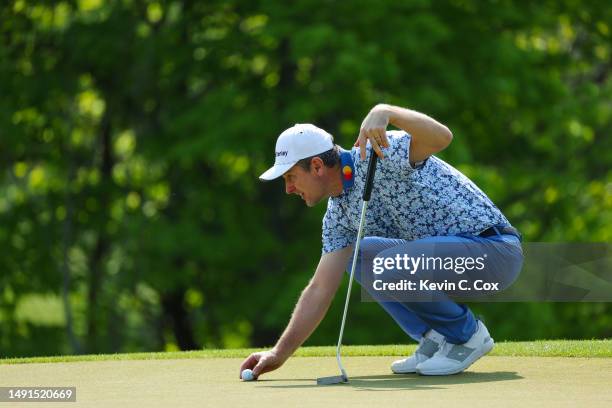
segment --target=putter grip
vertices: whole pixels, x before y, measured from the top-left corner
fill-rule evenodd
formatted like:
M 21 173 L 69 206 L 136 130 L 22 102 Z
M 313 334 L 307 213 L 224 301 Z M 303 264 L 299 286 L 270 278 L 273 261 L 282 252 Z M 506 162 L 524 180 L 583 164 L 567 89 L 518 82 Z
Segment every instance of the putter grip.
M 372 148 L 367 171 L 365 188 L 363 194 L 363 201 L 369 201 L 370 199 L 372 187 L 376 169 L 376 164 L 378 157 L 375 151 Z

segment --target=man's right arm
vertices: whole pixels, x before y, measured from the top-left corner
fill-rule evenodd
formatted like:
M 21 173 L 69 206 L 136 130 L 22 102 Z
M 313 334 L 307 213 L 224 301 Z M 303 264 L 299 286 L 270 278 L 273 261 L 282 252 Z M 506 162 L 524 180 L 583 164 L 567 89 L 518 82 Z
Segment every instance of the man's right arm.
M 321 258 L 313 277 L 300 296 L 288 325 L 272 350 L 251 354 L 242 364 L 240 371 L 250 367 L 256 377 L 263 373 L 274 370 L 282 365 L 312 333 L 324 317 L 340 284 L 349 259 L 352 253 L 352 246 L 330 253 L 324 254 Z

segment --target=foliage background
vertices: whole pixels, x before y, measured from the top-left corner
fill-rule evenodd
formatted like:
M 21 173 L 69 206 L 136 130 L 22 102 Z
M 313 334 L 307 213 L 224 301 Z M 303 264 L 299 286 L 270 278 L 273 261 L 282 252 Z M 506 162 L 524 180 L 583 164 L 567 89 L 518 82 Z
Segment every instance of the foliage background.
M 428 113 L 450 127 L 456 138 L 441 156 L 473 179 L 498 205 L 529 241 L 609 242 L 612 236 L 611 48 L 612 10 L 606 2 L 477 0 L 429 1 L 271 1 L 17 0 L 0 4 L 0 321 L 0 356 L 15 356 L 272 345 L 284 326 L 302 287 L 307 283 L 320 254 L 320 225 L 324 204 L 308 211 L 297 199 L 285 197 L 281 183 L 259 183 L 257 176 L 269 165 L 276 135 L 293 123 L 311 122 L 329 130 L 345 147 L 354 141 L 362 118 L 378 102 L 397 104 Z M 474 304 L 498 339 L 597 338 L 612 337 L 612 306 L 608 303 Z M 378 306 L 361 302 L 356 289 L 345 340 L 352 344 L 406 342 L 406 338 Z M 307 344 L 332 344 L 336 338 L 342 303 L 339 295 L 323 323 Z

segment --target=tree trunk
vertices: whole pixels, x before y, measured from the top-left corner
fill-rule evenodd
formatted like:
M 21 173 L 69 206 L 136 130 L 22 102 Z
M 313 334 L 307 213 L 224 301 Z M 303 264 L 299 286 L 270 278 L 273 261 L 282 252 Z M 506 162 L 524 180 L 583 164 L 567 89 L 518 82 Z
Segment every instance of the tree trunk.
M 99 295 L 102 289 L 104 273 L 104 260 L 110 246 L 109 238 L 105 230 L 104 225 L 101 225 L 94 249 L 89 262 L 89 284 L 88 289 L 87 338 L 88 347 L 90 353 L 100 351 L 99 336 L 98 330 L 100 318 L 99 317 Z M 107 110 L 103 117 L 101 125 L 101 145 L 102 157 L 100 165 L 101 179 L 101 189 L 99 197 L 101 210 L 110 213 L 109 194 L 112 183 L 111 174 L 113 165 L 112 150 L 110 115 Z
M 195 342 L 193 330 L 191 323 L 189 320 L 189 316 L 184 304 L 184 296 L 186 292 L 184 288 L 177 288 L 171 292 L 163 293 L 161 299 L 161 303 L 163 310 L 164 316 L 171 326 L 178 346 L 182 350 L 195 350 L 200 348 Z
M 68 253 L 72 242 L 72 236 L 74 209 L 73 198 L 68 187 L 66 194 L 66 200 L 65 202 L 67 214 L 63 224 L 63 246 L 62 250 L 63 256 L 61 269 L 63 278 L 62 291 L 62 296 L 64 311 L 66 322 L 66 331 L 73 354 L 82 354 L 82 350 L 81 345 L 74 333 L 72 314 L 69 297 L 70 293 L 71 275 L 68 257 Z M 69 181 L 74 178 L 74 162 L 69 157 Z

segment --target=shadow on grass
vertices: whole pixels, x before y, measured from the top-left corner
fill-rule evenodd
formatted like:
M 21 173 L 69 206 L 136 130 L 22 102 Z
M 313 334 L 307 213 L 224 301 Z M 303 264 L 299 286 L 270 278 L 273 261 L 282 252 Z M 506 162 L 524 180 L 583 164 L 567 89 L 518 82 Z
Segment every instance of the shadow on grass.
M 285 389 L 310 388 L 349 387 L 359 390 L 378 391 L 409 390 L 426 390 L 443 389 L 449 385 L 494 382 L 516 380 L 524 378 L 514 372 L 509 372 L 501 371 L 499 372 L 465 372 L 460 374 L 448 376 L 421 376 L 416 374 L 400 375 L 391 374 L 387 375 L 359 376 L 351 377 L 348 383 L 333 385 L 316 385 L 316 379 L 290 379 L 258 380 L 262 383 L 261 387 Z M 264 384 L 274 382 L 307 382 L 310 384 L 264 385 Z

